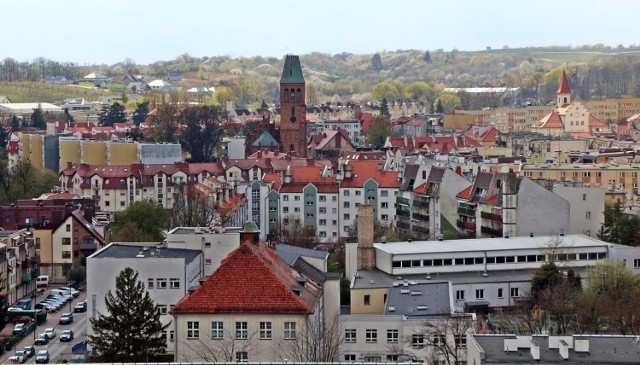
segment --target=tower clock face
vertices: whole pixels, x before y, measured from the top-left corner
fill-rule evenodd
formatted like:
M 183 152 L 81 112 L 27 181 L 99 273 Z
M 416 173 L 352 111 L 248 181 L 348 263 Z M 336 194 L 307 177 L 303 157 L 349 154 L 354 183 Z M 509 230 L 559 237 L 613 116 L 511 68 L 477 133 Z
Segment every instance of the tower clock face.
M 291 116 L 290 119 L 290 120 L 292 123 L 296 122 L 296 117 L 295 116 Z

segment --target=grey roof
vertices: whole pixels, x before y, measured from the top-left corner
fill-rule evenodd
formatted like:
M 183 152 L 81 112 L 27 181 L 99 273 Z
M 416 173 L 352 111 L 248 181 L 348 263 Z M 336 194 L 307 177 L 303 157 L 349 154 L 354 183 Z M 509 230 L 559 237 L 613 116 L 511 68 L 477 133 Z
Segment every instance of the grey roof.
M 589 352 L 576 352 L 573 348 L 569 349 L 569 356 L 567 360 L 562 359 L 557 348 L 549 348 L 549 336 L 533 336 L 533 340 L 540 346 L 540 360 L 534 361 L 528 348 L 504 352 L 504 339 L 514 335 L 476 335 L 472 337 L 480 346 L 486 355 L 482 363 L 501 364 L 535 363 L 540 364 L 638 364 L 640 360 L 640 344 L 635 344 L 633 336 L 617 336 L 581 335 L 576 337 L 589 340 Z
M 276 253 L 283 259 L 291 266 L 293 266 L 300 256 L 304 256 L 317 259 L 324 260 L 330 255 L 327 252 L 284 244 L 276 244 Z
M 201 254 L 201 250 L 196 250 L 173 248 L 161 248 L 157 249 L 155 243 L 150 244 L 145 251 L 145 246 L 135 245 L 129 245 L 125 243 L 113 243 L 92 255 L 91 258 L 136 258 L 143 259 L 143 257 L 137 257 L 142 254 L 145 258 L 184 258 L 188 264 L 197 258 Z
M 295 55 L 286 55 L 283 70 L 282 76 L 280 82 L 282 84 L 304 84 L 305 82 L 302 71 L 300 63 L 299 56 Z
M 322 287 L 327 280 L 336 279 L 340 279 L 342 275 L 339 273 L 328 272 L 324 272 L 318 269 L 306 261 L 301 257 L 299 257 L 292 266 L 300 273 L 307 278 L 320 285 Z
M 414 182 L 417 176 L 420 166 L 421 165 L 413 164 L 407 164 L 405 167 L 404 174 L 400 188 L 401 191 L 406 191 L 413 188 L 412 186 L 408 186 Z
M 420 316 L 447 315 L 452 313 L 450 290 L 450 282 L 421 282 L 399 281 L 394 283 L 389 290 L 384 310 L 384 314 L 393 315 Z
M 252 143 L 252 146 L 257 147 L 277 146 L 281 146 L 280 145 L 274 137 L 266 130 Z
M 437 183 L 441 183 L 443 179 L 445 172 L 446 168 L 433 166 L 431 169 L 428 179 L 429 182 Z

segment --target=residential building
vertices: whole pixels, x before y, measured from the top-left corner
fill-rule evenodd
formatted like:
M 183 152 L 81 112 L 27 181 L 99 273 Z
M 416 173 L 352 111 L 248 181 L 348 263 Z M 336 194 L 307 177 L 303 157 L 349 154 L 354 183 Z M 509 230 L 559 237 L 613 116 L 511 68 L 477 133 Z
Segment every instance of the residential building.
M 335 130 L 330 130 L 320 133 L 322 134 L 311 135 L 308 140 L 307 153 L 308 158 L 315 158 L 324 157 L 322 158 L 336 157 L 340 156 L 347 152 L 356 150 L 351 142 L 346 130 L 340 129 Z
M 222 141 L 222 155 L 230 159 L 246 159 L 245 148 L 246 140 L 246 136 L 233 136 L 231 137 L 224 137 Z
M 582 187 L 580 183 L 576 186 L 567 183 L 563 184 L 556 184 L 553 188 L 554 193 L 569 203 L 570 207 L 570 227 L 569 234 L 581 234 L 595 237 L 599 234 L 605 219 L 604 215 L 605 205 L 605 189 Z
M 151 92 L 155 92 L 166 93 L 170 92 L 173 89 L 173 85 L 166 81 L 158 79 L 157 79 L 148 83 L 147 87 L 148 87 Z
M 70 84 L 73 82 L 73 78 L 67 78 L 66 76 L 58 75 L 52 75 L 50 76 L 45 76 L 43 80 L 44 83 L 51 84 L 55 84 L 59 85 Z
M 160 320 L 163 325 L 170 324 L 165 333 L 167 341 L 167 353 L 174 353 L 176 349 L 176 329 L 172 322 L 172 317 L 169 313 L 172 309 L 190 290 L 198 285 L 203 276 L 203 252 L 199 250 L 167 248 L 161 244 L 139 242 L 141 243 L 112 243 L 87 258 L 87 297 L 88 307 L 87 314 L 88 318 L 96 318 L 99 313 L 108 315 L 104 299 L 108 291 L 116 291 L 116 278 L 124 268 L 133 268 L 138 274 L 138 280 L 144 284 L 146 291 L 154 302 L 160 309 Z M 89 323 L 87 330 L 89 335 L 93 333 L 92 327 Z
M 309 346 L 310 337 L 315 332 L 327 336 L 334 335 L 324 332 L 325 324 L 336 320 L 339 306 L 339 276 L 323 273 L 300 257 L 292 267 L 276 253 L 274 249 L 258 239 L 259 233 L 252 221 L 243 226 L 240 247 L 230 253 L 218 269 L 197 288 L 181 300 L 171 311 L 174 317 L 176 336 L 176 361 L 214 361 L 219 358 L 228 361 L 284 361 L 289 358 L 303 357 L 298 346 Z M 319 326 L 312 329 L 312 324 Z
M 18 230 L 0 230 L 0 267 L 1 273 L 0 278 L 1 292 L 5 297 L 9 305 L 16 303 L 19 299 L 30 296 L 35 292 L 36 288 L 35 278 L 40 275 L 39 263 L 40 259 L 32 230 L 26 229 L 20 229 Z
M 365 136 L 362 132 L 361 122 L 356 119 L 317 119 L 308 123 L 307 128 L 308 136 L 318 135 L 328 131 L 341 129 L 345 131 L 348 136 L 350 143 L 357 147 L 364 144 Z M 309 109 L 306 115 L 309 116 Z
M 548 235 L 567 234 L 570 230 L 570 203 L 528 178 L 520 178 L 512 171 L 507 173 L 494 173 L 478 172 L 472 185 L 463 190 L 457 195 L 458 201 L 458 217 L 456 225 L 462 233 L 471 237 L 512 237 L 528 235 Z

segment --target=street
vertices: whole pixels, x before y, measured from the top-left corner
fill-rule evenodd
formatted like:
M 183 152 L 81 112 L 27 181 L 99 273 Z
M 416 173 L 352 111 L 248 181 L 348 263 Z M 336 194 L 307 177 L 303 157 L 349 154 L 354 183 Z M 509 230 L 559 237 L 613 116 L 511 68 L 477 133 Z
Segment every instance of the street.
M 49 351 L 50 358 L 49 363 L 54 363 L 59 360 L 66 360 L 72 363 L 72 346 L 82 341 L 87 341 L 87 313 L 73 313 L 73 310 L 75 304 L 86 299 L 86 292 L 82 292 L 79 296 L 57 312 L 48 314 L 46 322 L 36 327 L 35 336 L 43 332 L 47 328 L 54 328 L 56 332 L 56 337 L 51 340 L 47 345 L 38 346 L 34 345 L 34 335 L 30 334 L 9 351 L 5 352 L 0 358 L 0 363 L 6 363 L 9 357 L 13 356 L 16 350 L 20 350 L 26 346 L 34 346 L 37 352 L 45 349 Z M 70 342 L 60 342 L 60 336 L 62 331 L 71 329 L 74 333 L 74 339 Z M 59 318 L 64 313 L 72 313 L 74 318 L 73 323 L 66 325 L 59 325 Z M 49 294 L 49 289 L 46 292 L 38 296 L 34 303 L 34 305 L 41 301 Z M 35 355 L 25 362 L 31 364 L 35 363 Z M 7 324 L 4 333 L 8 327 L 10 332 L 13 327 L 13 324 Z

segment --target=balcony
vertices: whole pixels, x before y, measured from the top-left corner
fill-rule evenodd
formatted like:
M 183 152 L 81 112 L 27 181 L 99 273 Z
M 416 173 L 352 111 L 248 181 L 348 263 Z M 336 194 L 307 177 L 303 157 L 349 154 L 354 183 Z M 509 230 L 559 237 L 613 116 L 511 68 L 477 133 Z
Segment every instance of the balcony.
M 456 223 L 457 227 L 460 228 L 464 229 L 468 231 L 475 232 L 476 230 L 476 228 L 475 223 L 471 222 L 467 222 L 459 220 Z
M 426 234 L 428 235 L 430 231 L 428 227 L 418 226 L 414 226 L 413 229 L 414 232 L 423 233 L 421 234 Z
M 22 261 L 22 267 L 25 268 L 30 268 L 32 264 L 32 263 L 31 259 L 28 258 Z
M 460 207 L 458 207 L 457 212 L 460 215 L 471 217 L 475 217 L 476 210 L 475 209 Z
M 412 216 L 413 218 L 413 219 L 421 221 L 429 221 L 429 215 L 427 214 L 416 213 L 414 212 Z
M 483 226 L 481 228 L 481 233 L 489 235 L 495 237 L 502 237 L 503 232 L 502 231 L 501 229 L 497 229 Z
M 429 208 L 429 203 L 428 201 L 414 200 L 413 206 L 416 208 Z
M 496 222 L 502 222 L 502 217 L 500 214 L 485 212 L 481 212 L 481 217 L 484 219 L 490 220 Z
M 410 214 L 409 211 L 405 210 L 397 209 L 396 211 L 396 215 L 398 216 L 405 217 L 409 217 Z
M 404 222 L 400 221 L 396 221 L 396 227 L 402 229 L 409 229 L 410 226 L 409 223 Z

